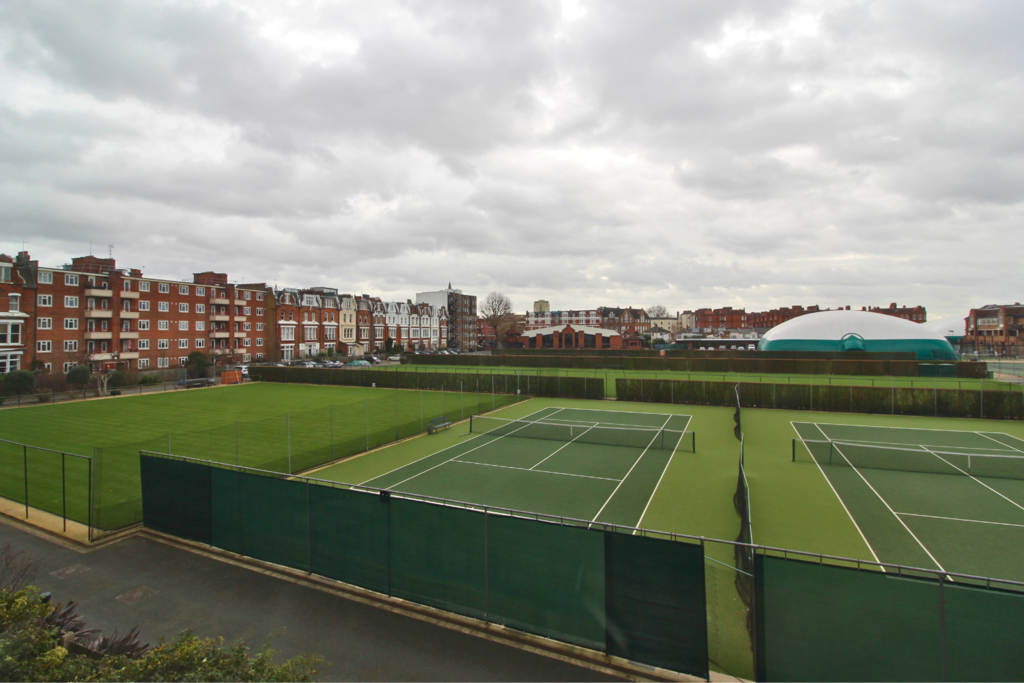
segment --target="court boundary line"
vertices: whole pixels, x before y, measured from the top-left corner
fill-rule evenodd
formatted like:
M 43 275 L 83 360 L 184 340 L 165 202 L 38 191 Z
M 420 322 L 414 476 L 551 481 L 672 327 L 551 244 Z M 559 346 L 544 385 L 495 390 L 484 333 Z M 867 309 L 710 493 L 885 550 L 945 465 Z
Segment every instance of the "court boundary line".
M 802 438 L 801 442 L 804 446 L 812 460 L 847 514 L 849 519 L 856 529 L 876 561 L 881 564 L 880 560 L 859 525 L 842 498 L 827 475 Z M 816 424 L 812 423 L 795 422 L 791 420 L 790 423 L 795 432 L 801 437 L 803 436 L 795 425 L 798 424 Z M 881 567 L 884 574 L 885 568 Z
M 868 425 L 858 424 L 858 425 L 842 423 L 817 423 L 797 422 L 797 424 L 807 424 L 833 426 L 856 427 L 864 427 L 874 429 L 893 429 L 923 431 L 952 432 L 967 433 L 977 433 L 969 430 L 948 430 L 933 428 L 905 427 L 899 427 L 888 425 Z M 900 417 L 921 417 L 934 419 L 934 416 L 924 416 L 902 415 Z M 855 414 L 858 415 L 870 416 L 874 414 Z M 882 417 L 893 417 L 882 414 L 881 414 Z M 950 419 L 961 419 L 959 418 L 947 418 Z M 963 418 L 966 419 L 974 419 L 972 418 Z
M 653 415 L 661 417 L 672 416 L 676 416 L 679 414 L 660 413 L 639 411 L 619 410 L 604 410 L 574 407 L 562 408 L 564 409 L 585 412 L 621 414 Z M 692 417 L 692 415 L 688 415 L 688 417 Z
M 577 439 L 581 437 L 593 429 L 593 426 L 588 428 L 580 434 L 556 449 L 556 450 L 528 469 L 532 470 L 545 462 L 559 452 L 570 445 Z
M 904 516 L 909 516 L 927 518 L 973 523 L 977 523 L 1013 527 L 1024 528 L 1024 524 L 1020 524 L 997 522 L 982 520 L 965 519 L 921 514 L 915 513 L 903 513 L 901 512 L 896 514 Z
M 639 462 L 650 449 L 658 435 L 654 436 L 627 472 L 625 476 L 619 483 L 609 496 L 591 521 L 591 525 L 588 525 L 588 529 L 595 522 L 622 485 L 626 480 Z M 665 425 L 667 425 L 672 416 L 668 415 L 659 432 L 663 432 Z
M 977 434 L 995 442 L 1002 446 L 1007 447 L 1018 453 L 1024 454 L 1024 450 L 1018 449 L 1015 447 L 1004 443 L 990 436 L 986 433 L 980 432 L 974 432 Z M 1012 438 L 1017 438 L 1010 434 L 1004 433 L 996 433 L 1002 435 L 1011 437 Z
M 656 485 L 652 491 L 636 526 L 640 527 L 643 520 L 652 502 L 675 455 L 678 451 L 678 447 L 682 443 L 682 439 L 680 439 L 665 465 Z M 689 415 L 687 422 L 682 433 L 686 433 L 686 429 L 693 417 Z M 636 535 L 635 530 L 632 535 Z
M 653 426 L 622 423 L 599 422 L 579 421 L 562 420 L 554 421 L 548 421 L 547 418 L 543 418 L 537 422 L 543 422 L 546 424 L 555 424 L 569 426 L 585 426 L 589 425 L 621 429 L 626 428 L 641 431 L 681 431 L 679 430 L 661 430 L 657 427 Z
M 946 572 L 945 568 L 941 565 L 928 549 L 897 514 L 888 503 L 877 491 L 860 471 L 852 464 L 841 450 L 837 447 L 833 446 L 837 452 L 841 455 L 848 465 L 864 482 L 893 515 L 912 537 L 921 547 L 929 557 L 942 572 Z M 827 438 L 824 431 L 819 427 L 819 431 Z
M 471 461 L 467 461 L 456 459 L 445 462 L 445 464 L 457 464 L 461 463 L 489 467 L 493 467 L 530 472 L 545 473 L 563 476 L 568 476 L 609 481 L 622 482 L 619 479 L 600 477 L 589 475 L 576 474 L 523 468 Z
M 362 486 L 373 480 L 386 476 L 399 470 L 412 465 L 456 447 L 461 446 L 469 442 L 461 442 L 442 449 L 395 468 L 389 471 L 360 482 L 354 486 Z M 531 417 L 552 407 L 553 406 L 547 406 L 524 417 Z M 481 438 L 488 435 L 484 433 L 472 438 Z
M 1024 506 L 1012 500 L 1000 492 L 989 486 L 976 477 L 943 458 L 937 453 L 933 452 L 922 446 L 923 449 L 949 465 L 971 479 L 978 483 L 1022 510 L 1024 510 Z
M 829 442 L 841 443 L 845 445 L 861 445 L 869 447 L 891 447 L 896 448 L 903 447 L 908 450 L 926 447 L 931 448 L 939 452 L 953 453 L 962 450 L 966 452 L 956 454 L 1015 458 L 1024 456 L 1024 451 L 1002 449 L 1000 453 L 984 453 L 979 451 L 993 451 L 1001 449 L 984 448 L 976 448 L 968 450 L 968 447 L 950 446 L 944 446 L 933 444 L 928 445 L 917 443 L 890 442 L 853 439 L 836 439 L 827 437 Z

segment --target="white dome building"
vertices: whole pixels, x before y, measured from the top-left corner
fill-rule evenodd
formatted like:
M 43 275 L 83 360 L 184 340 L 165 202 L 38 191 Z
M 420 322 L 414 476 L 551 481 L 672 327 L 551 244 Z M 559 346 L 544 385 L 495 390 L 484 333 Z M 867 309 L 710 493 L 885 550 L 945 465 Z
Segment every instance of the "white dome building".
M 956 352 L 944 336 L 920 324 L 892 316 L 866 311 L 834 310 L 807 314 L 787 321 L 767 331 L 758 344 L 758 351 L 816 351 L 831 352 L 854 351 L 883 352 L 915 352 L 919 360 L 958 360 Z

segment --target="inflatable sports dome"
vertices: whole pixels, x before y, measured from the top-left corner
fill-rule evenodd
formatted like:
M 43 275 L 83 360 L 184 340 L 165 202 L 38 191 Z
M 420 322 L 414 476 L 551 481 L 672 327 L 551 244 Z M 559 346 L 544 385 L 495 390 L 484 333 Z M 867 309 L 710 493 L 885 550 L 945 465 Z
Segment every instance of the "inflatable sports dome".
M 830 352 L 853 351 L 884 352 L 915 352 L 919 360 L 958 360 L 956 352 L 945 337 L 920 324 L 883 314 L 864 311 L 834 310 L 807 314 L 782 323 L 766 332 L 758 344 L 758 351 L 821 351 Z

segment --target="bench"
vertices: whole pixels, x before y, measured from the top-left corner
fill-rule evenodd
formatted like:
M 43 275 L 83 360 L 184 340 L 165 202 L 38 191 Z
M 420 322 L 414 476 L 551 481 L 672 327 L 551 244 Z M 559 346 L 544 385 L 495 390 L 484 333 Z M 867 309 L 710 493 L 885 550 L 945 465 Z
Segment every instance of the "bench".
M 451 422 L 446 420 L 444 416 L 430 420 L 427 429 L 427 434 L 433 434 L 442 429 L 450 428 Z

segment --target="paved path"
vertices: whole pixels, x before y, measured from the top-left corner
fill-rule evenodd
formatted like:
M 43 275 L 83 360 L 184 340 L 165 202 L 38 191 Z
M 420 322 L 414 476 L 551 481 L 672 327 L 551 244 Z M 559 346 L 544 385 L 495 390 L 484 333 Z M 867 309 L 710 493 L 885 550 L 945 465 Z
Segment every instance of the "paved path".
M 273 645 L 282 658 L 318 651 L 327 661 L 318 674 L 322 680 L 569 681 L 618 680 L 594 671 L 357 602 L 137 536 L 84 553 L 30 532 L 5 518 L 0 518 L 0 545 L 7 542 L 34 555 L 40 570 L 33 584 L 53 594 L 55 602 L 77 601 L 89 627 L 124 633 L 139 623 L 143 641 L 154 645 L 160 637 L 170 639 L 188 627 L 201 637 L 222 637 L 227 641 L 243 638 L 252 649 L 258 649 L 270 633 L 279 633 Z

